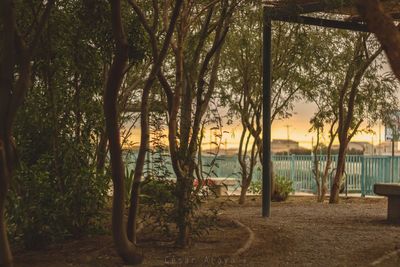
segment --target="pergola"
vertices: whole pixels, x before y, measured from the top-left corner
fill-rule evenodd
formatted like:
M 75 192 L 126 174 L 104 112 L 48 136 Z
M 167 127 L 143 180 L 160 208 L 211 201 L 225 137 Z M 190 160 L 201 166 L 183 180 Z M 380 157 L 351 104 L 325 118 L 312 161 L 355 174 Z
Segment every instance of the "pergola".
M 263 164 L 262 217 L 270 217 L 271 191 L 271 183 L 272 179 L 271 166 L 271 98 L 272 91 L 271 84 L 272 63 L 271 59 L 272 37 L 272 21 L 279 21 L 339 29 L 354 31 L 369 32 L 367 25 L 362 20 L 358 14 L 353 0 L 263 0 L 264 9 L 263 28 Z M 385 10 L 386 14 L 391 15 L 393 19 L 400 20 L 400 1 L 396 0 L 381 0 Z

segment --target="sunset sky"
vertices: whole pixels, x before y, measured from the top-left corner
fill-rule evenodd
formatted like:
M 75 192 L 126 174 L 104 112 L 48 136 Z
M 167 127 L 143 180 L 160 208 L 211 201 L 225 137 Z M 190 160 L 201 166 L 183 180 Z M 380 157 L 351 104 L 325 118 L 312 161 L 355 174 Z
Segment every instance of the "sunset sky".
M 312 104 L 303 102 L 300 102 L 295 105 L 294 114 L 291 118 L 283 120 L 278 120 L 273 123 L 272 128 L 272 139 L 287 139 L 287 129 L 286 125 L 290 125 L 289 132 L 290 139 L 298 141 L 302 147 L 308 148 L 312 148 L 312 139 L 315 133 L 309 133 L 310 125 L 309 121 L 317 108 Z M 224 125 L 222 130 L 228 132 L 223 134 L 223 148 L 225 148 L 225 141 L 226 143 L 226 148 L 236 148 L 238 147 L 241 130 L 240 122 L 238 121 L 232 125 Z M 376 146 L 379 142 L 379 125 L 374 126 L 375 135 L 360 133 L 353 138 L 353 141 L 364 141 L 372 143 Z M 137 128 L 133 131 L 132 141 L 137 144 L 139 143 L 140 133 L 139 129 Z M 207 129 L 205 137 L 205 148 L 208 148 L 210 140 L 210 135 L 213 141 L 214 139 L 213 134 Z M 384 142 L 384 127 L 382 124 L 381 129 L 381 141 Z

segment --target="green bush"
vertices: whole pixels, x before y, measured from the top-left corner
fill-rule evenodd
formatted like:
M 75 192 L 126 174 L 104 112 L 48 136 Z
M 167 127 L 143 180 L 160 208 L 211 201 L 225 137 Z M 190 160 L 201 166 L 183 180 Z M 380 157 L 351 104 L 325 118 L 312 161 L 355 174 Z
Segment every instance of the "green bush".
M 282 176 L 275 176 L 274 179 L 274 184 L 271 198 L 273 202 L 274 201 L 278 201 L 278 202 L 287 200 L 289 194 L 293 192 L 293 182 L 290 180 Z
M 141 222 L 147 229 L 151 229 L 151 231 L 158 229 L 168 236 L 171 234 L 171 225 L 174 221 L 174 211 L 173 206 L 175 201 L 175 197 L 173 194 L 175 187 L 175 183 L 169 180 L 165 179 L 150 178 L 141 184 L 140 195 L 140 206 Z
M 29 166 L 22 162 L 13 179 L 12 189 L 8 197 L 8 201 L 6 215 L 10 237 L 14 244 L 21 245 L 28 249 L 39 249 L 53 242 L 72 237 L 78 237 L 101 229 L 104 216 L 104 210 L 107 198 L 108 183 L 104 176 L 95 175 L 86 165 L 77 165 L 77 151 L 65 152 L 64 166 L 60 170 L 59 177 L 52 172 L 53 158 L 48 155 L 42 155 L 36 163 Z M 69 153 L 75 154 L 76 160 L 69 159 Z M 70 170 L 64 173 L 64 168 Z

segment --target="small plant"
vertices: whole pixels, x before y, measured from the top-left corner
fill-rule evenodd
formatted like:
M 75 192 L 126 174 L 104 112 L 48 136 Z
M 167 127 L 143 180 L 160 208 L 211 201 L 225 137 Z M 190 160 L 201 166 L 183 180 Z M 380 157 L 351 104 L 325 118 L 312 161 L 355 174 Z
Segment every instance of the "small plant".
M 251 180 L 250 184 L 249 189 L 248 189 L 250 193 L 255 194 L 261 194 L 262 188 L 262 169 L 259 167 L 257 167 L 257 176 L 255 180 Z
M 272 194 L 272 201 L 277 201 L 279 202 L 287 200 L 289 194 L 293 192 L 293 181 L 290 180 L 285 177 L 281 176 L 275 176 L 273 189 Z
M 129 206 L 131 193 L 131 190 L 133 182 L 134 173 L 134 169 L 132 169 L 127 166 L 125 168 L 125 203 L 128 207 Z
M 249 187 L 249 192 L 253 194 L 261 194 L 262 188 L 262 180 L 260 176 L 259 176 L 255 179 L 257 180 L 252 180 Z

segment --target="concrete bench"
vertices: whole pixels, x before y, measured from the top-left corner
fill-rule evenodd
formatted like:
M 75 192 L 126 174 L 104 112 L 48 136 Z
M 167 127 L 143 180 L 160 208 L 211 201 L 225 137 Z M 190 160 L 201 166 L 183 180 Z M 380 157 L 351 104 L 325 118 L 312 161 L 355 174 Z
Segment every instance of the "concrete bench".
M 400 184 L 374 184 L 374 192 L 375 194 L 388 197 L 388 210 L 387 212 L 389 221 L 393 221 L 399 223 L 400 223 Z
M 209 186 L 213 189 L 211 189 L 216 195 L 218 197 L 224 195 L 228 195 L 228 188 L 226 187 L 238 185 L 238 183 L 237 179 L 231 178 L 213 178 L 209 180 L 213 181 L 212 182 L 212 185 Z

